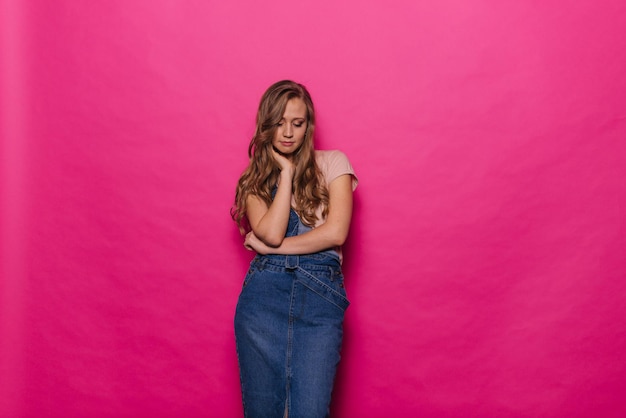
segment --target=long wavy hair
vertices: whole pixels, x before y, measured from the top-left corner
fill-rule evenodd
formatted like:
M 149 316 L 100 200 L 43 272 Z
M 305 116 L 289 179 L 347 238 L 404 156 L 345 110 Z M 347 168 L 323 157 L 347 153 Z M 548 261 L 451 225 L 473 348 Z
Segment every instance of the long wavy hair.
M 246 215 L 248 196 L 254 195 L 260 198 L 269 206 L 272 200 L 271 193 L 279 178 L 280 168 L 272 156 L 271 151 L 278 124 L 283 117 L 288 100 L 297 98 L 302 99 L 307 109 L 307 128 L 302 146 L 292 155 L 295 171 L 292 185 L 296 211 L 304 224 L 313 227 L 317 220 L 316 211 L 318 207 L 322 206 L 322 217 L 327 216 L 329 197 L 322 174 L 316 163 L 313 142 L 315 127 L 315 115 L 313 103 L 310 94 L 303 85 L 289 80 L 282 80 L 270 86 L 263 95 L 257 112 L 255 133 L 249 144 L 248 151 L 250 162 L 238 181 L 234 205 L 231 209 L 231 215 L 243 236 L 250 227 Z

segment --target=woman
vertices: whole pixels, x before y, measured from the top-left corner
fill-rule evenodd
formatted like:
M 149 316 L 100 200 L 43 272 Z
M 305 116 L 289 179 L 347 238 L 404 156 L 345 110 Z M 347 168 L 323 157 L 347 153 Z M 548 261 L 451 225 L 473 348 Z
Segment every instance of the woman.
M 305 86 L 286 80 L 274 84 L 263 94 L 257 114 L 256 130 L 248 149 L 250 163 L 239 180 L 232 214 L 245 238 L 245 247 L 257 253 L 244 280 L 235 315 L 235 331 L 245 417 L 328 417 L 333 381 L 340 356 L 343 316 L 349 303 L 346 299 L 341 268 L 342 255 L 341 248 L 348 234 L 352 212 L 352 193 L 358 182 L 346 155 L 338 151 L 316 151 L 313 144 L 315 116 L 312 100 Z

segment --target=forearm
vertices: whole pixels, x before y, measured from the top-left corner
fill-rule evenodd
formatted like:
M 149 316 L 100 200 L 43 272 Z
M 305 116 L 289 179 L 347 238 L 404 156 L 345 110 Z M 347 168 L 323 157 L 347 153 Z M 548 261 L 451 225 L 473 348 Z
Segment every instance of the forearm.
M 291 206 L 292 194 L 292 173 L 285 170 L 281 173 L 281 178 L 274 198 L 267 210 L 257 222 L 251 223 L 251 226 L 256 236 L 269 246 L 274 247 L 279 246 L 284 238 L 289 219 Z
M 352 201 L 351 176 L 341 176 L 333 181 L 330 185 L 329 190 L 329 212 L 325 223 L 303 234 L 285 238 L 279 246 L 269 249 L 270 253 L 279 254 L 296 255 L 313 253 L 337 247 L 343 245 L 348 235 L 351 220 L 352 210 Z
M 257 236 L 255 229 L 246 236 L 244 245 L 250 250 L 256 251 L 260 254 L 277 254 L 292 255 L 309 254 L 322 251 L 343 245 L 348 235 L 352 213 L 352 193 L 350 176 L 341 176 L 331 183 L 329 189 L 329 210 L 326 220 L 322 225 L 302 234 L 291 237 L 281 238 L 277 245 L 269 245 L 267 241 Z
M 268 248 L 268 254 L 301 255 L 314 253 L 334 248 L 343 245 L 347 237 L 348 231 L 346 227 L 345 230 L 331 225 L 324 224 L 319 227 L 305 233 L 295 236 L 284 238 L 280 246 L 271 248 Z

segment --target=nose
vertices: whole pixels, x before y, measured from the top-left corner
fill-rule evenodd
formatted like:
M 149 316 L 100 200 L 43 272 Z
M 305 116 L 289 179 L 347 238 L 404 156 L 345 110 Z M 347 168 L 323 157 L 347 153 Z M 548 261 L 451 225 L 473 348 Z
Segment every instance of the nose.
M 293 128 L 291 124 L 290 123 L 286 123 L 284 128 L 283 131 L 283 136 L 287 138 L 291 138 L 293 135 Z

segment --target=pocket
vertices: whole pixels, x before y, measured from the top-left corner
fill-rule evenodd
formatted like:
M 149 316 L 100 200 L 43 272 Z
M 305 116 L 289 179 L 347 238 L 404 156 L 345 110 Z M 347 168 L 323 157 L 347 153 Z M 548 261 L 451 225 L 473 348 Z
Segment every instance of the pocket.
M 335 285 L 336 290 L 343 296 L 346 297 L 346 292 L 344 282 L 344 278 L 343 274 L 340 272 L 334 276 L 332 281 Z
M 258 270 L 256 266 L 253 264 L 251 264 L 244 278 L 242 286 L 242 289 L 246 287 L 250 282 L 253 278 L 255 274 Z
M 303 280 L 303 284 L 318 295 L 345 311 L 350 303 L 346 296 L 345 289 L 343 285 L 343 276 L 340 272 L 331 279 L 327 277 L 318 277 L 304 270 Z

